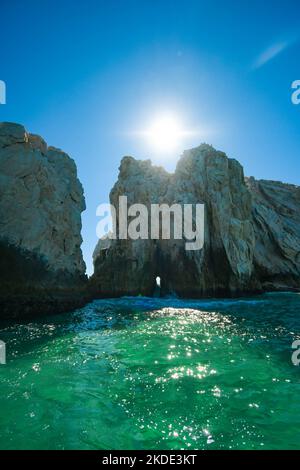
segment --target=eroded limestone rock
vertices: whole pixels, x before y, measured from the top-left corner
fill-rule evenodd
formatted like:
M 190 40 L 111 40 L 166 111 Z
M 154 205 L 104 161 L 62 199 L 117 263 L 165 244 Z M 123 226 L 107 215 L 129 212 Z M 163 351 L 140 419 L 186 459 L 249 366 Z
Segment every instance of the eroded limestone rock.
M 151 203 L 168 204 L 205 203 L 205 238 L 204 249 L 197 251 L 185 251 L 184 240 L 99 240 L 94 256 L 95 272 L 91 282 L 96 296 L 152 295 L 155 289 L 155 278 L 160 276 L 162 294 L 175 294 L 183 297 L 228 296 L 271 290 L 300 289 L 300 187 L 271 181 L 257 181 L 253 178 L 244 178 L 243 169 L 239 163 L 205 143 L 199 147 L 185 152 L 178 162 L 175 174 L 170 174 L 161 168 L 152 166 L 150 161 L 138 161 L 129 156 L 122 159 L 118 180 L 110 193 L 111 203 L 118 209 L 118 196 L 127 195 L 129 204 L 141 203 L 149 207 Z
M 253 201 L 252 207 L 255 236 L 254 265 L 256 275 L 262 284 L 263 290 L 282 290 L 294 288 L 299 289 L 300 285 L 300 187 L 275 181 L 267 181 L 263 180 L 257 181 L 253 178 L 247 178 L 247 185 L 252 195 Z
M 77 177 L 76 165 L 72 159 L 61 150 L 49 147 L 41 137 L 27 133 L 22 125 L 10 123 L 0 123 L 0 276 L 1 280 L 0 293 L 0 318 L 16 316 L 21 317 L 39 313 L 62 310 L 82 303 L 78 295 L 85 281 L 85 266 L 81 251 L 81 213 L 85 208 L 85 204 L 82 187 Z

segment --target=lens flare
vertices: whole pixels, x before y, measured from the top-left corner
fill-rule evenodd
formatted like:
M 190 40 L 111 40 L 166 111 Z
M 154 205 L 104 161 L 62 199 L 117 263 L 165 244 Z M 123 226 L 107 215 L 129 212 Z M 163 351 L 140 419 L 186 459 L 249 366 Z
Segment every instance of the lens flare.
M 149 142 L 156 150 L 161 151 L 168 151 L 175 150 L 178 146 L 182 137 L 183 137 L 184 133 L 179 122 L 175 117 L 166 115 L 159 118 L 154 122 L 150 128 L 147 133 L 147 137 Z

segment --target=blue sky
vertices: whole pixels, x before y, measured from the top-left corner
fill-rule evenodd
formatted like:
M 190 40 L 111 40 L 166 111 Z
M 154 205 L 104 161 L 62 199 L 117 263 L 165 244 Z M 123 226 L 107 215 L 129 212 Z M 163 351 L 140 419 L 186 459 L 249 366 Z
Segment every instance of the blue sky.
M 151 148 L 135 132 L 148 124 L 153 116 L 165 111 L 180 116 L 186 129 L 199 129 L 198 134 L 184 139 L 173 158 L 156 155 L 156 161 L 172 171 L 181 151 L 205 141 L 242 162 L 246 175 L 300 184 L 300 107 L 291 103 L 291 83 L 300 78 L 300 5 L 298 1 L 257 1 L 129 0 L 41 1 L 1 0 L 1 51 L 0 78 L 7 84 L 7 105 L 0 105 L 0 120 L 23 123 L 29 132 L 41 134 L 49 144 L 62 148 L 75 159 L 85 192 L 87 209 L 83 216 L 83 251 L 89 274 L 92 270 L 91 255 L 96 243 L 96 205 L 108 201 L 109 192 L 117 177 L 120 160 L 123 155 L 132 155 L 139 158 L 151 158 Z

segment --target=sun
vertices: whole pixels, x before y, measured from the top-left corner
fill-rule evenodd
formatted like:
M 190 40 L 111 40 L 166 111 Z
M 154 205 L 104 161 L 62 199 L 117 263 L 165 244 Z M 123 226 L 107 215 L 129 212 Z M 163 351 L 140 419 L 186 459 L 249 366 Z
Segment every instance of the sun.
M 155 120 L 146 133 L 147 139 L 150 145 L 157 151 L 163 152 L 163 151 L 167 152 L 177 149 L 184 134 L 179 121 L 175 116 L 169 115 L 162 115 Z

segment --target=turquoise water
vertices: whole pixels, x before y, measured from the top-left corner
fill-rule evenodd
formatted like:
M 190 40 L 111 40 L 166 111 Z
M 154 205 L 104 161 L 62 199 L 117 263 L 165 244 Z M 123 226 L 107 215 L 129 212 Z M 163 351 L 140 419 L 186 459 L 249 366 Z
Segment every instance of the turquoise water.
M 1 324 L 0 339 L 7 343 L 7 365 L 0 365 L 0 449 L 261 449 L 300 448 L 300 368 L 291 363 L 291 343 L 300 336 L 300 294 L 270 294 L 251 299 L 227 300 L 188 301 L 140 298 L 125 298 L 117 300 L 100 300 L 70 314 L 53 316 L 21 325 Z

